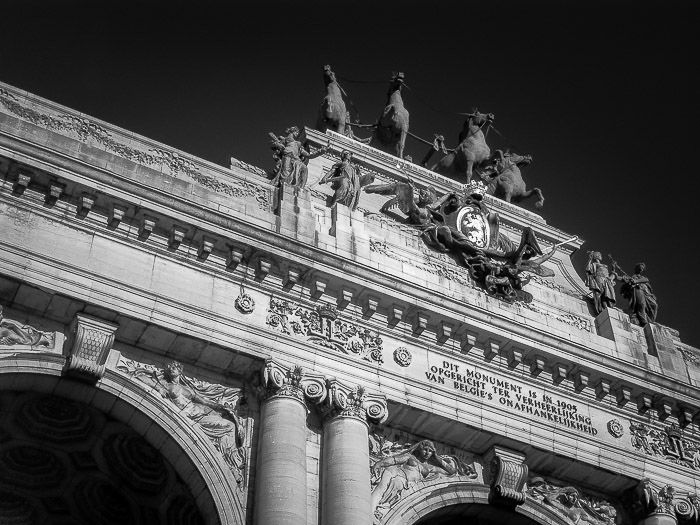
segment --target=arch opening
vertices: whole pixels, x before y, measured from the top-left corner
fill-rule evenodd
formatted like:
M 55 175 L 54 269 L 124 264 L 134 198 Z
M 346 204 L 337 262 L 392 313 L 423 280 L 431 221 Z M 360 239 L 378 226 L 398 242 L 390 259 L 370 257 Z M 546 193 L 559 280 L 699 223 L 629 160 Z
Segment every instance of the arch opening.
M 448 505 L 437 509 L 416 521 L 414 525 L 540 525 L 535 520 L 514 511 L 493 506 L 473 503 L 463 503 L 459 504 Z
M 109 525 L 113 524 L 166 523 L 197 525 L 206 522 L 188 485 L 178 474 L 169 460 L 132 428 L 108 414 L 86 404 L 54 394 L 29 391 L 1 391 L 0 399 L 0 522 L 57 524 L 72 523 Z

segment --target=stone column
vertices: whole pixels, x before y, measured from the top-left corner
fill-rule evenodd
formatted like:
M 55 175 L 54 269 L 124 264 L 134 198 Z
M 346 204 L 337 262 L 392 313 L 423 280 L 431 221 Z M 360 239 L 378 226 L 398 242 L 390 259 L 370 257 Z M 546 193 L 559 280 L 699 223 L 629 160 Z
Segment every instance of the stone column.
M 307 525 L 306 434 L 307 401 L 322 402 L 327 394 L 324 378 L 311 374 L 305 374 L 299 366 L 290 370 L 268 359 L 263 376 L 268 395 L 261 408 L 261 417 L 256 474 L 255 513 L 255 525 Z
M 372 521 L 368 435 L 368 420 L 382 422 L 387 418 L 387 405 L 384 397 L 368 394 L 360 387 L 352 389 L 334 380 L 329 380 L 328 408 L 323 429 L 322 486 L 321 500 L 322 525 L 370 525 Z

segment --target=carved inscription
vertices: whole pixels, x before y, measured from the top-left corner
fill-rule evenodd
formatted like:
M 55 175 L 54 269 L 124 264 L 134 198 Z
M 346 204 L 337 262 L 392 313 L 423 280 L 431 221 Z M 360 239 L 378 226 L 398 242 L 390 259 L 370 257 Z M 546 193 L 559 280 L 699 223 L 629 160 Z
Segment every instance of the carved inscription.
M 560 398 L 550 393 L 546 393 L 540 388 L 524 385 L 489 372 L 482 371 L 470 365 L 443 360 L 440 365 L 433 365 L 424 372 L 428 382 L 457 390 L 466 398 L 480 400 L 487 403 L 504 407 L 513 412 L 520 413 L 548 422 L 591 435 L 598 435 L 598 429 L 594 427 L 591 418 L 576 404 Z

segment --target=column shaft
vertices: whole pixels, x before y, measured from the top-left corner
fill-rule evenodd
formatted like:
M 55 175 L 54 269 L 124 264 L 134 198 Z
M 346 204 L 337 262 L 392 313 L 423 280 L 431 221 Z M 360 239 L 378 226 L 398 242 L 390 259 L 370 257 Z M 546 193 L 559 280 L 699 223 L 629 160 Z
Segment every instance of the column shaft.
M 263 403 L 261 413 L 261 421 L 256 474 L 255 519 L 256 525 L 307 525 L 306 422 L 306 408 L 303 402 L 295 398 L 283 396 L 273 396 Z
M 368 427 L 365 422 L 355 416 L 335 416 L 324 423 L 322 467 L 323 471 L 322 502 L 322 525 L 371 525 L 372 519 L 368 440 Z

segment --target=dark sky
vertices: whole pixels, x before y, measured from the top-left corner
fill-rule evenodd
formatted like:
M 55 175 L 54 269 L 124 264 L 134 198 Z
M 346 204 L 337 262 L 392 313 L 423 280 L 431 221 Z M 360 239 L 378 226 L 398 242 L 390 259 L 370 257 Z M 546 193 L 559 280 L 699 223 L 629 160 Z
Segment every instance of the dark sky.
M 280 132 L 290 124 L 313 125 L 323 95 L 322 66 L 331 63 L 364 123 L 373 121 L 384 106 L 386 86 L 392 71 L 404 71 L 409 88 L 403 96 L 411 115 L 411 131 L 426 138 L 441 131 L 453 147 L 464 118 L 455 114 L 475 107 L 496 114 L 496 126 L 504 138 L 489 133 L 489 145 L 532 154 L 535 162 L 523 172 L 528 183 L 542 188 L 547 201 L 541 213 L 549 223 L 588 241 L 574 259 L 582 270 L 587 249 L 612 254 L 629 273 L 638 260 L 644 260 L 660 304 L 659 322 L 679 329 L 685 342 L 700 346 L 700 323 L 695 304 L 700 295 L 700 280 L 693 272 L 697 250 L 696 220 L 698 173 L 694 159 L 698 113 L 690 93 L 697 79 L 698 57 L 689 51 L 697 42 L 697 2 L 543 1 L 423 2 L 185 2 L 102 2 L 4 0 L 0 48 L 0 80 L 225 166 L 230 155 L 268 169 L 272 165 L 266 132 Z M 426 147 L 408 139 L 407 153 L 420 160 Z

